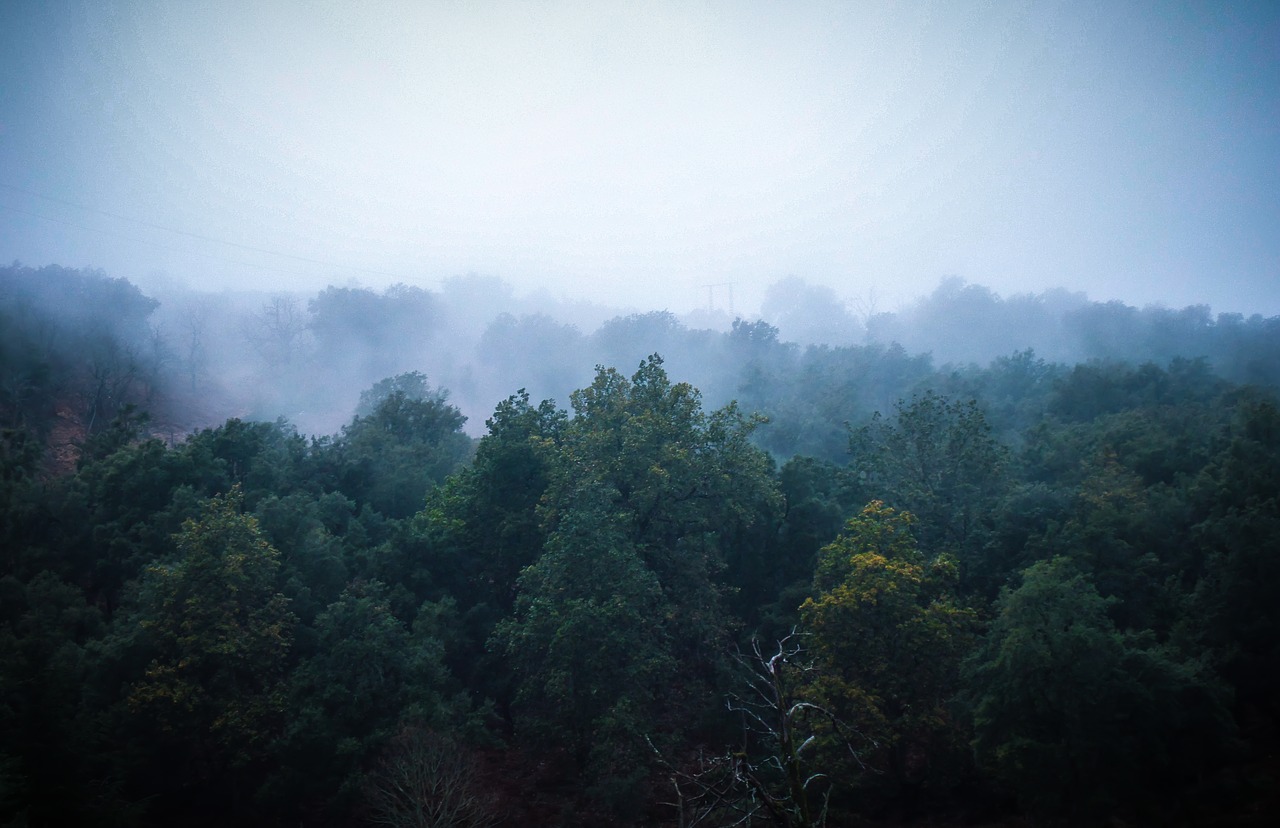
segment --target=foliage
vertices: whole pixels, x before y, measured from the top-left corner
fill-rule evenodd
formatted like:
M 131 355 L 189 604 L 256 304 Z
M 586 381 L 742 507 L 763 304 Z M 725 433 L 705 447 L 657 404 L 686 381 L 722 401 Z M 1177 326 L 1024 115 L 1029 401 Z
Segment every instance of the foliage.
M 974 719 L 974 745 L 980 760 L 1014 791 L 1027 809 L 1042 815 L 1096 816 L 1154 786 L 1168 786 L 1219 756 L 1231 731 L 1225 691 L 1200 661 L 1183 656 L 1170 646 L 1156 644 L 1150 635 L 1121 633 L 1107 615 L 1109 603 L 1069 561 L 1059 557 L 1027 568 L 1021 586 L 1004 594 L 998 604 L 999 613 L 983 643 L 965 665 Z
M 439 402 L 444 402 L 444 393 L 432 389 L 425 375 L 419 371 L 413 371 L 382 379 L 361 393 L 355 413 L 357 417 L 368 417 L 374 414 L 380 405 L 394 395 L 402 395 L 406 400 L 413 401 L 433 399 Z
M 510 673 L 501 651 L 483 648 L 499 621 L 514 609 L 520 572 L 540 556 L 548 535 L 535 511 L 550 481 L 550 466 L 567 418 L 548 401 L 533 406 L 524 390 L 499 404 L 487 422 L 488 432 L 479 442 L 472 463 L 449 478 L 444 485 L 430 494 L 425 509 L 414 518 L 401 548 L 411 557 L 405 568 L 420 571 L 428 561 L 433 574 L 430 584 L 417 587 L 419 600 L 441 597 L 427 592 L 440 588 L 459 603 L 466 640 L 447 654 L 450 668 L 469 685 L 506 706 L 511 700 Z
M 148 318 L 158 305 L 126 280 L 110 278 L 100 271 L 68 269 L 56 266 L 34 269 L 16 265 L 0 269 L 0 428 L 25 428 L 44 440 L 68 449 L 76 440 L 91 437 L 110 425 L 128 406 L 159 408 L 161 357 L 152 346 Z
M 467 713 L 448 696 L 450 679 L 441 662 L 443 646 L 429 635 L 415 635 L 392 614 L 384 584 L 353 583 L 315 619 L 313 652 L 299 663 L 289 679 L 287 722 L 279 749 L 283 766 L 271 783 L 273 797 L 326 812 L 351 812 L 359 803 L 366 770 L 408 721 L 430 723 L 441 729 L 460 726 Z
M 878 417 L 850 437 L 854 466 L 865 487 L 885 494 L 887 500 L 917 516 L 920 538 L 930 548 L 950 551 L 965 560 L 971 555 L 986 524 L 991 503 L 998 495 L 1004 479 L 1007 452 L 991 435 L 984 414 L 974 399 L 961 403 L 929 391 L 897 404 L 892 423 Z
M 355 417 L 331 448 L 340 466 L 339 488 L 360 505 L 366 503 L 388 517 L 406 519 L 422 508 L 429 488 L 442 482 L 466 460 L 471 450 L 471 440 L 460 431 L 466 418 L 447 402 L 443 392 L 431 393 L 424 397 L 413 396 L 421 389 L 418 378 L 401 376 L 390 381 L 394 388 L 374 387 L 363 400 L 366 404 L 378 399 L 369 415 Z
M 626 767 L 638 749 L 633 740 L 665 716 L 664 706 L 675 689 L 668 680 L 677 666 L 670 653 L 669 635 L 661 621 L 665 613 L 660 585 L 625 538 L 622 528 L 596 508 L 583 504 L 550 536 L 545 553 L 520 576 L 521 591 L 513 618 L 499 626 L 494 638 L 506 654 L 518 684 L 517 719 L 537 744 L 563 744 L 581 769 L 592 768 L 603 776 L 614 767 Z
M 778 502 L 765 457 L 746 441 L 752 424 L 732 407 L 705 415 L 696 391 L 687 385 L 670 383 L 657 356 L 644 362 L 629 382 L 612 369 L 599 369 L 595 382 L 571 397 L 575 413 L 553 450 L 548 487 L 537 508 L 548 534 L 543 554 L 521 574 L 514 615 L 498 627 L 494 642 L 510 658 L 517 684 L 517 722 L 541 744 L 553 738 L 566 746 L 579 769 L 590 768 L 597 788 L 621 808 L 634 795 L 643 772 L 634 759 L 643 754 L 642 735 L 687 727 L 712 689 L 728 629 L 718 579 L 728 542 L 740 537 Z
M 1189 493 L 1198 519 L 1188 532 L 1196 555 L 1183 565 L 1202 575 L 1196 586 L 1187 624 L 1200 631 L 1219 657 L 1224 675 L 1236 688 L 1239 703 L 1251 726 L 1262 732 L 1276 733 L 1280 721 L 1280 616 L 1275 598 L 1280 592 L 1280 564 L 1275 553 L 1275 539 L 1280 536 L 1280 407 L 1272 400 L 1250 401 L 1240 409 L 1226 446 L 1197 476 Z
M 1097 304 L 1066 293 L 1004 298 L 957 281 L 894 315 L 848 307 L 795 281 L 772 297 L 779 317 L 697 330 L 668 312 L 617 318 L 589 335 L 540 315 L 515 313 L 494 323 L 456 306 L 460 291 L 332 289 L 315 298 L 254 299 L 249 331 L 232 298 L 188 319 L 101 272 L 0 268 L 0 824 L 346 824 L 375 812 L 371 788 L 423 742 L 425 780 L 447 778 L 462 765 L 462 799 L 499 797 L 528 825 L 660 822 L 673 775 L 692 819 L 695 793 L 774 810 L 774 820 L 819 822 L 828 790 L 831 823 L 993 809 L 992 818 L 1014 818 L 1012 801 L 1032 817 L 1204 822 L 1261 807 L 1242 780 L 1267 777 L 1280 729 L 1275 539 L 1280 532 L 1276 320 Z M 508 390 L 481 369 L 499 360 L 528 376 L 527 388 L 496 406 L 478 442 L 462 433 L 463 414 Z M 302 437 L 324 410 L 350 409 L 334 390 L 350 379 L 368 388 L 355 418 L 326 437 Z M 735 667 L 733 642 L 782 639 L 797 624 L 807 652 L 788 646 Z M 455 384 L 461 404 L 426 383 L 425 368 Z M 953 323 L 981 332 L 964 349 L 949 347 Z M 216 379 L 230 354 L 242 388 L 233 393 Z M 295 411 L 300 424 L 225 415 Z M 588 370 L 597 353 L 637 371 Z M 787 342 L 843 332 L 847 344 Z M 441 325 L 465 317 L 471 333 L 448 336 Z M 568 394 L 569 411 L 540 396 Z M 219 342 L 219 328 L 253 335 Z
M 815 596 L 806 600 L 800 611 L 819 671 L 814 688 L 826 706 L 877 745 L 866 760 L 885 775 L 879 782 L 892 795 L 918 796 L 921 788 L 946 787 L 962 758 L 956 748 L 963 740 L 963 727 L 947 704 L 958 688 L 958 665 L 968 650 L 975 627 L 975 614 L 957 603 L 952 594 L 956 581 L 956 564 L 946 554 L 930 559 L 920 552 L 910 531 L 915 519 L 875 500 L 847 523 L 844 533 L 821 551 L 814 579 Z
M 275 585 L 280 556 L 262 537 L 254 518 L 241 514 L 242 494 L 235 488 L 230 493 L 210 500 L 199 520 L 188 520 L 175 538 L 177 556 L 169 563 L 150 566 L 141 581 L 136 622 L 152 655 L 143 675 L 134 681 L 128 691 L 128 706 L 138 717 L 136 723 L 209 774 L 221 775 L 261 760 L 280 731 L 285 705 L 286 657 L 292 643 L 296 620 Z

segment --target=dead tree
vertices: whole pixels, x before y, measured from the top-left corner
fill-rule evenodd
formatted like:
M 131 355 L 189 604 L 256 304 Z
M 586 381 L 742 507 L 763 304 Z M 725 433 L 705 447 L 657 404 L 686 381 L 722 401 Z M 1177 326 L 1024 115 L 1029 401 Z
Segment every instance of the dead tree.
M 370 822 L 387 828 L 489 828 L 498 822 L 493 798 L 483 786 L 473 754 L 453 738 L 409 727 L 394 740 L 388 754 L 380 765 L 366 780 L 365 790 Z
M 667 804 L 677 811 L 679 828 L 696 828 L 700 826 L 749 826 L 765 822 L 785 828 L 817 828 L 824 825 L 833 782 L 815 761 L 820 740 L 848 752 L 861 767 L 859 747 L 870 742 L 820 705 L 804 698 L 808 680 L 815 668 L 805 659 L 798 633 L 793 632 L 778 642 L 776 652 L 768 656 L 755 641 L 750 654 L 739 653 L 736 658 L 745 669 L 746 690 L 728 697 L 727 709 L 741 718 L 743 733 L 740 748 L 711 755 L 700 752 L 694 759 L 692 768 L 682 769 L 659 757 L 659 761 L 667 768 L 675 799 Z

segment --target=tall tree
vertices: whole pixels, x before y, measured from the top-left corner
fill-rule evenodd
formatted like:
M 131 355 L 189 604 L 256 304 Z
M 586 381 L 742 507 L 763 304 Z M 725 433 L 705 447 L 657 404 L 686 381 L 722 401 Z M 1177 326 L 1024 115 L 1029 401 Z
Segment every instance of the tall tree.
M 548 487 L 538 507 L 548 538 L 542 557 L 522 574 L 514 616 L 500 628 L 496 643 L 524 663 L 517 667 L 518 692 L 532 732 L 553 733 L 568 727 L 579 761 L 586 762 L 595 742 L 638 756 L 640 727 L 669 733 L 688 725 L 709 696 L 730 624 L 723 607 L 721 573 L 730 550 L 779 507 L 767 457 L 747 441 L 753 424 L 732 406 L 706 415 L 696 389 L 669 381 L 658 356 L 646 360 L 629 381 L 613 369 L 599 369 L 593 385 L 572 394 L 574 412 L 551 459 Z M 588 705 L 574 724 L 562 719 L 576 708 L 563 702 L 562 693 L 583 693 L 574 703 Z M 634 763 L 610 771 L 635 776 Z
M 914 517 L 874 501 L 847 523 L 844 533 L 821 551 L 814 580 L 815 595 L 801 606 L 802 622 L 812 635 L 811 650 L 821 670 L 817 683 L 819 695 L 833 712 L 877 744 L 866 760 L 883 774 L 881 785 L 891 795 L 917 801 L 926 787 L 944 788 L 963 765 L 964 728 L 948 707 L 958 687 L 959 664 L 972 642 L 977 617 L 952 597 L 957 575 L 955 561 L 946 554 L 930 558 L 921 552 L 911 532 Z
M 853 471 L 870 495 L 911 513 L 919 521 L 915 530 L 924 546 L 935 553 L 945 551 L 955 554 L 962 567 L 961 576 L 967 580 L 980 551 L 987 532 L 994 503 L 1006 481 L 1007 450 L 995 440 L 977 401 L 958 402 L 930 391 L 898 403 L 892 422 L 876 416 L 870 424 L 852 433 Z
M 669 704 L 680 695 L 685 676 L 672 656 L 670 634 L 662 621 L 667 610 L 657 578 L 647 569 L 617 516 L 608 513 L 606 501 L 585 492 L 578 507 L 564 518 L 540 559 L 522 573 L 515 616 L 499 626 L 495 637 L 510 661 L 517 682 L 516 715 L 524 737 L 535 744 L 564 746 L 576 766 L 596 789 L 596 794 L 620 807 L 640 804 L 626 801 L 643 775 L 643 736 L 654 729 L 669 729 L 672 716 Z
M 238 488 L 211 500 L 200 519 L 187 521 L 175 539 L 177 556 L 171 563 L 152 565 L 142 578 L 136 621 L 152 658 L 143 675 L 131 684 L 127 702 L 136 716 L 134 726 L 151 735 L 186 771 L 184 778 L 216 785 L 219 796 L 231 795 L 233 812 L 240 804 L 245 769 L 263 758 L 283 724 L 287 659 L 296 624 L 285 597 L 276 591 L 278 553 L 263 538 L 254 519 L 241 513 L 242 496 Z
M 430 634 L 415 635 L 392 614 L 384 584 L 355 582 L 315 619 L 313 653 L 301 662 L 290 678 L 287 724 L 278 761 L 273 769 L 272 796 L 285 811 L 350 814 L 356 807 L 365 772 L 396 733 L 409 723 L 443 732 L 462 731 L 466 714 L 447 697 L 448 675 L 441 663 L 443 648 Z
M 505 716 L 511 696 L 510 674 L 501 651 L 483 651 L 498 621 L 512 612 L 521 570 L 538 560 L 548 536 L 536 510 L 549 483 L 551 466 L 567 417 L 548 400 L 534 406 L 524 390 L 500 403 L 486 423 L 489 432 L 478 442 L 474 459 L 429 495 L 426 508 L 414 517 L 398 550 L 404 557 L 405 568 L 431 569 L 431 588 L 443 590 L 456 599 L 465 628 L 465 642 L 449 652 L 449 664 L 454 673 L 476 692 L 494 698 Z M 418 600 L 439 597 L 418 587 Z

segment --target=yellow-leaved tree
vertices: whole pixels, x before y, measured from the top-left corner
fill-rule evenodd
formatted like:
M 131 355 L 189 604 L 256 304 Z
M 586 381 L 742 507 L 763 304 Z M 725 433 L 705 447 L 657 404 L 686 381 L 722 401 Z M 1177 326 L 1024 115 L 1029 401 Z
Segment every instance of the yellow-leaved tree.
M 931 559 L 919 549 L 911 531 L 913 517 L 874 500 L 846 524 L 845 532 L 821 550 L 815 574 L 815 593 L 800 609 L 816 669 L 813 694 L 829 710 L 875 746 L 862 757 L 879 785 L 888 796 L 917 795 L 922 789 L 944 787 L 964 765 L 967 737 L 948 705 L 956 691 L 960 661 L 972 646 L 976 620 L 974 612 L 959 605 L 951 593 L 957 577 L 955 561 L 945 554 Z

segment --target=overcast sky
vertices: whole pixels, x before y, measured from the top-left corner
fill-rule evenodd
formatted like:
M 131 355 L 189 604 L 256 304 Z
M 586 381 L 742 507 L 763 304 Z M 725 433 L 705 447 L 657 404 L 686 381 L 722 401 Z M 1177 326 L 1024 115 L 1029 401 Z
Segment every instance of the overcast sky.
M 1280 315 L 1280 3 L 972 2 L 907 3 L 699 2 L 562 3 L 470 2 L 5 2 L 0 10 L 0 260 L 99 267 L 136 281 L 159 271 L 194 285 L 313 289 L 332 283 L 437 285 L 442 278 L 473 272 L 502 277 L 517 287 L 644 309 L 684 310 L 707 302 L 709 284 L 732 283 L 738 312 L 754 310 L 767 285 L 789 275 L 831 285 L 844 298 L 876 296 L 882 307 L 931 291 L 946 275 L 989 286 L 1003 295 L 1065 286 L 1096 298 Z

